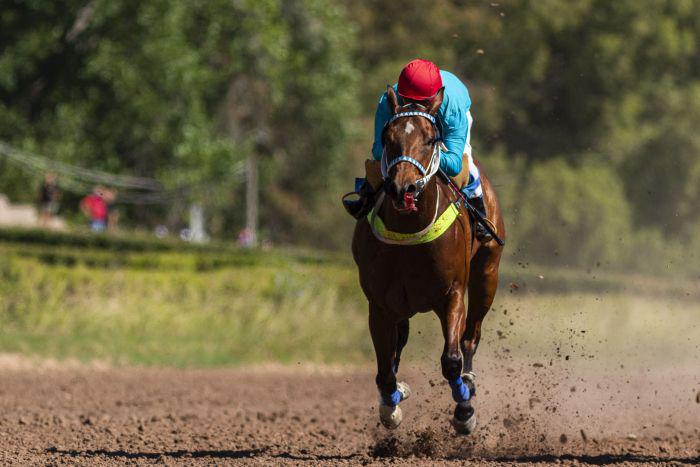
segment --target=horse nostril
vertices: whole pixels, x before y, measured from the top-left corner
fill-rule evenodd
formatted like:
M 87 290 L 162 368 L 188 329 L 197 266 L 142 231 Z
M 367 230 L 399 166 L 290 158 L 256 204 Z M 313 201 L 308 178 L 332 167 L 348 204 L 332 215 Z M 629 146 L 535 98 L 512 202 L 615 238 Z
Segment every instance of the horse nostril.
M 407 192 L 405 193 L 414 193 L 417 191 L 417 187 L 415 183 L 411 183 L 409 184 L 408 184 L 405 191 Z

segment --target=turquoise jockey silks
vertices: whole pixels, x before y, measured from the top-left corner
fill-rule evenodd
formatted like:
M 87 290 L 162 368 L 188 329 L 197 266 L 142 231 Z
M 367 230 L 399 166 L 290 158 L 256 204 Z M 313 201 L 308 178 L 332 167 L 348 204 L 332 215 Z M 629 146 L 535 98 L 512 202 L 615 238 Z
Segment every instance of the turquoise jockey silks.
M 471 104 L 471 100 L 467 88 L 456 76 L 449 72 L 441 70 L 440 73 L 445 90 L 444 97 L 437 116 L 441 123 L 446 151 L 442 151 L 440 167 L 448 176 L 456 176 L 462 170 L 462 158 L 468 139 L 471 121 L 468 114 Z M 386 123 L 392 117 L 387 101 L 387 96 L 385 92 L 380 98 L 375 115 L 374 130 L 374 143 L 372 149 L 372 153 L 375 160 L 380 160 L 383 152 L 382 141 L 382 132 Z M 397 89 L 396 83 L 393 88 Z

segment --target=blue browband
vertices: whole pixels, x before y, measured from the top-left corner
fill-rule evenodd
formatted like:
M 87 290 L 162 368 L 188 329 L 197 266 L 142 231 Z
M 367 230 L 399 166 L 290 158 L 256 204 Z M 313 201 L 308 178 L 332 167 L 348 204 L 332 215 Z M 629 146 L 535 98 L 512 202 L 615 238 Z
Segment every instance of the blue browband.
M 429 120 L 433 125 L 437 126 L 437 121 L 434 116 L 433 116 L 428 113 L 420 111 L 408 111 L 406 112 L 401 112 L 393 115 L 387 123 L 387 125 L 391 123 L 397 119 L 403 117 L 416 116 L 420 116 L 425 118 Z
M 435 141 L 438 142 L 442 141 L 442 131 L 440 121 L 430 114 L 426 112 L 420 111 L 407 111 L 405 112 L 400 112 L 392 116 L 385 124 L 382 133 L 382 139 L 385 132 L 389 124 L 390 124 L 399 118 L 405 117 L 418 116 L 428 119 L 436 130 L 437 134 Z
M 422 176 L 426 176 L 426 170 L 419 161 L 411 157 L 404 155 L 395 158 L 387 164 L 386 170 L 388 171 L 396 165 L 401 162 L 408 162 L 414 165 L 420 171 Z

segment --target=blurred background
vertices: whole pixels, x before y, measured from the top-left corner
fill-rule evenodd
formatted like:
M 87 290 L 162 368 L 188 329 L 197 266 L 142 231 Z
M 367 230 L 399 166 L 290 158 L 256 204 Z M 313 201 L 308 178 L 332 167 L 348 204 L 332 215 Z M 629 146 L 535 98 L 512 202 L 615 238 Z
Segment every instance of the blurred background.
M 640 354 L 624 342 L 643 342 L 645 358 L 697 358 L 700 226 L 700 3 L 692 0 L 478 1 L 441 0 L 381 1 L 298 0 L 274 1 L 3 0 L 0 15 L 0 259 L 0 351 L 167 365 L 218 365 L 265 360 L 370 361 L 373 355 L 365 323 L 366 310 L 348 248 L 354 224 L 339 205 L 370 153 L 373 117 L 378 97 L 409 60 L 422 56 L 465 80 L 472 96 L 473 150 L 499 192 L 509 234 L 501 285 L 486 340 L 513 342 L 534 355 L 569 345 L 569 355 L 587 359 L 595 348 Z M 434 360 L 440 351 L 438 325 L 431 323 L 416 345 Z

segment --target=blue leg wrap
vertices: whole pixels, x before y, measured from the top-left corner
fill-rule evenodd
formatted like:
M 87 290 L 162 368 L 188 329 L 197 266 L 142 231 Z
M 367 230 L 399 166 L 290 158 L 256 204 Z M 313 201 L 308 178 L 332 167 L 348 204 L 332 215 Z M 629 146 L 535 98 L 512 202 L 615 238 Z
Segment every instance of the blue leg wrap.
M 385 405 L 393 407 L 397 406 L 401 401 L 402 397 L 401 393 L 397 389 L 388 397 L 381 393 L 381 397 L 384 404 Z
M 455 381 L 448 382 L 451 388 L 453 400 L 458 403 L 465 402 L 469 400 L 471 396 L 470 391 L 467 385 L 463 381 L 460 375 Z
M 359 193 L 361 188 L 364 184 L 366 181 L 366 179 L 364 178 L 355 178 L 355 192 L 358 193 Z

